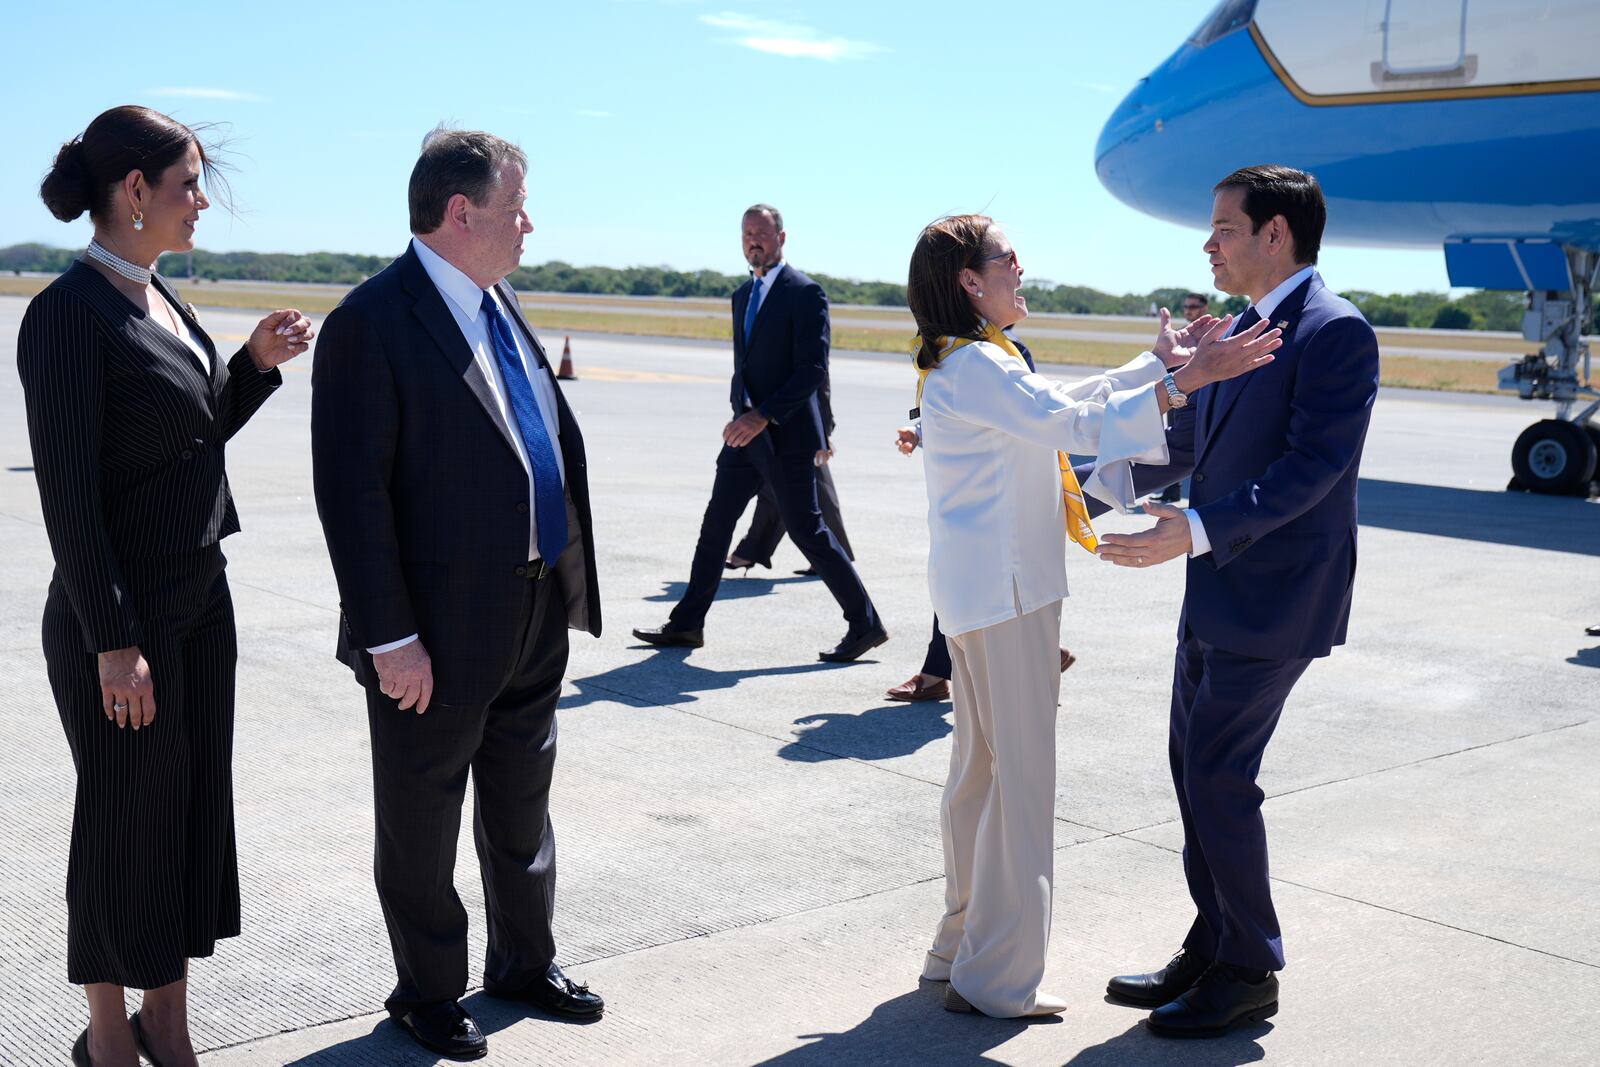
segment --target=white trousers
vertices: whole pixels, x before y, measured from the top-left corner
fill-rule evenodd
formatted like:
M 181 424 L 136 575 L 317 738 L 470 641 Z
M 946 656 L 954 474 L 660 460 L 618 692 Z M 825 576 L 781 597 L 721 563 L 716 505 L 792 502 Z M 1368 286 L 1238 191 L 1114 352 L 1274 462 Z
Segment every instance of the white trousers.
M 1059 645 L 1060 600 L 1029 614 L 948 639 L 953 668 L 954 744 L 940 812 L 946 880 L 945 911 L 924 966 L 924 978 L 947 980 L 977 1009 L 994 1018 L 1029 1015 L 1044 973 L 1051 923 L 1056 776 L 1055 723 L 1060 690 Z

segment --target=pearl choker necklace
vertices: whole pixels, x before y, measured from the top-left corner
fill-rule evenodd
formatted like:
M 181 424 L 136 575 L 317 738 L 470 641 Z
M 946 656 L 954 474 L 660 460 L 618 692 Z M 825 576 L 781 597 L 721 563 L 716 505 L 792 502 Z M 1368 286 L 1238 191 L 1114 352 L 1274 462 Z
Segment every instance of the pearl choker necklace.
M 139 266 L 110 252 L 96 241 L 91 239 L 86 252 L 87 256 L 99 262 L 126 279 L 145 285 L 150 285 L 153 272 L 151 268 Z

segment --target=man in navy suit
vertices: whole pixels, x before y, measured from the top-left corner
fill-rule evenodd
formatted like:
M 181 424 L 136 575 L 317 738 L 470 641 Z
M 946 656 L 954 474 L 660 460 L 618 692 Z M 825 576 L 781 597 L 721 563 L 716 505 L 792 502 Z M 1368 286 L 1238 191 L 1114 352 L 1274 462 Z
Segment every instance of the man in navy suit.
M 1174 420 L 1173 466 L 1142 472 L 1142 486 L 1193 475 L 1190 509 L 1145 505 L 1160 521 L 1146 532 L 1103 537 L 1101 557 L 1122 566 L 1149 566 L 1188 554 L 1186 594 L 1179 626 L 1168 752 L 1185 834 L 1184 871 L 1198 914 L 1177 956 L 1160 972 L 1112 978 L 1107 993 L 1119 1000 L 1155 1008 L 1147 1025 L 1168 1036 L 1208 1036 L 1275 1013 L 1284 954 L 1269 887 L 1266 839 L 1256 775 L 1288 694 L 1310 663 L 1345 641 L 1356 563 L 1358 468 L 1378 383 L 1379 355 L 1374 332 L 1354 306 L 1328 289 L 1314 269 L 1327 210 L 1319 186 L 1310 174 L 1271 164 L 1238 170 L 1216 185 L 1208 252 L 1217 288 L 1252 299 L 1235 330 L 1265 318 L 1283 331 L 1284 343 L 1268 368 L 1196 391 L 1194 420 Z
M 739 517 L 764 483 L 772 492 L 787 532 L 841 606 L 849 629 L 834 649 L 818 654 L 823 661 L 848 663 L 889 638 L 845 550 L 824 520 L 818 503 L 815 458 L 828 445 L 816 393 L 826 373 L 830 339 L 827 297 L 818 283 L 783 262 L 782 251 L 786 238 L 778 210 L 762 203 L 746 210 L 742 220 L 742 246 L 753 277 L 733 294 L 734 368 L 729 395 L 734 417 L 725 427 L 711 498 L 704 516 L 685 593 L 663 627 L 633 629 L 634 636 L 655 646 L 701 647 L 704 621 L 720 583 L 727 555 Z

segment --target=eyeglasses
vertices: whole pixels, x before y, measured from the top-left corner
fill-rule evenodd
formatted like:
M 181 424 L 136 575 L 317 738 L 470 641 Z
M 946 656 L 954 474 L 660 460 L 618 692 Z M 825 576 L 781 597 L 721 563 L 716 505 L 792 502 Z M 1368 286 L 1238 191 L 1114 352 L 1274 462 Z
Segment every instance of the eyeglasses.
M 1182 305 L 1185 312 L 1202 311 L 1206 309 L 1207 305 L 1198 303 L 1186 303 Z
M 999 260 L 1009 260 L 1009 267 L 1016 270 L 1018 263 L 1017 257 L 1014 250 L 1008 250 L 1008 251 L 990 256 L 981 258 L 979 262 L 983 264 Z

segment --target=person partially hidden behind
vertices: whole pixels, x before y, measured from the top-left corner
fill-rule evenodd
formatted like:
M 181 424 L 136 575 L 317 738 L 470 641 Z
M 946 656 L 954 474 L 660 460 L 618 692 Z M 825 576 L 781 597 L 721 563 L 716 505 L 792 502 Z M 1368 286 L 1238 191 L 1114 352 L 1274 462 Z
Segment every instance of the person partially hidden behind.
M 818 655 L 825 662 L 850 662 L 888 640 L 888 635 L 846 551 L 823 518 L 818 500 L 816 455 L 827 447 L 817 391 L 826 371 L 831 338 L 827 297 L 817 283 L 782 260 L 786 235 L 777 209 L 759 203 L 744 211 L 741 227 L 742 246 L 752 277 L 732 295 L 734 369 L 729 393 L 734 417 L 724 428 L 711 497 L 704 514 L 685 593 L 663 626 L 635 628 L 632 635 L 654 647 L 702 647 L 704 622 L 721 581 L 727 555 L 739 517 L 763 484 L 773 492 L 786 531 L 840 605 L 849 629 L 836 646 Z
M 411 244 L 402 256 L 349 294 L 327 319 L 313 368 L 312 443 L 316 500 L 342 602 L 338 652 L 364 689 L 371 740 L 376 826 L 375 877 L 398 976 L 385 1008 L 422 1047 L 452 1057 L 480 1057 L 488 1045 L 474 1018 L 458 1003 L 467 987 L 467 916 L 452 880 L 468 772 L 475 794 L 474 834 L 488 915 L 484 991 L 564 1017 L 596 1019 L 604 1002 L 558 967 L 552 921 L 557 869 L 549 800 L 556 754 L 556 709 L 568 657 L 568 628 L 599 635 L 601 622 L 583 437 L 541 347 L 505 278 L 517 267 L 531 223 L 525 208 L 527 158 L 518 147 L 492 134 L 440 128 L 427 136 L 409 182 Z
M 1218 289 L 1252 300 L 1236 327 L 1269 320 L 1284 336 L 1275 363 L 1251 375 L 1199 389 L 1191 399 L 1196 417 L 1168 428 L 1169 465 L 1133 468 L 1136 489 L 1193 474 L 1191 508 L 1145 505 L 1160 521 L 1144 533 L 1104 536 L 1099 555 L 1115 565 L 1143 567 L 1187 554 L 1187 586 L 1181 614 L 1170 712 L 1169 759 L 1185 836 L 1184 871 L 1197 914 L 1178 954 L 1160 971 L 1111 978 L 1106 992 L 1116 1000 L 1153 1008 L 1147 1026 L 1162 1036 L 1211 1036 L 1276 1013 L 1285 954 L 1270 890 L 1262 792 L 1255 779 L 1291 688 L 1312 662 L 1346 640 L 1356 562 L 1358 469 L 1378 383 L 1379 355 L 1375 334 L 1358 310 L 1327 287 L 1314 269 L 1327 213 L 1314 176 L 1269 164 L 1236 170 L 1215 186 L 1211 235 L 1204 245 Z

